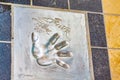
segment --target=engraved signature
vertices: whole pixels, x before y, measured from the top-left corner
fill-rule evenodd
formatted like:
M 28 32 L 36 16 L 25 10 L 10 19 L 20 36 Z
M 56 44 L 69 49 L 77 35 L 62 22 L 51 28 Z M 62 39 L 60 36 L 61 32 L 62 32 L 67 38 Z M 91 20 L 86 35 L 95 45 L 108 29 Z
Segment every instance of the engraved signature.
M 34 30 L 40 33 L 45 33 L 49 35 L 52 31 L 53 32 L 51 28 L 50 29 L 50 25 L 56 26 L 55 27 L 60 29 L 65 37 L 66 37 L 66 39 L 70 41 L 69 35 L 71 30 L 71 28 L 66 26 L 67 25 L 63 25 L 62 23 L 62 19 L 58 18 L 53 18 L 43 17 L 39 17 L 35 18 L 35 17 L 31 19 L 34 20 L 35 22 L 34 26 L 35 24 Z

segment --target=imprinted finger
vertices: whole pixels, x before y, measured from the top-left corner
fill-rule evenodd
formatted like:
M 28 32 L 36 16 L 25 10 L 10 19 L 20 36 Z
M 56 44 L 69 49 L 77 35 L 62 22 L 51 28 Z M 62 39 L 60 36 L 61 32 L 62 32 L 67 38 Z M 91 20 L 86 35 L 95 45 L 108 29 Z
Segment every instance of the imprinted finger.
M 60 37 L 58 33 L 56 33 L 50 38 L 49 43 L 51 43 L 53 46 L 59 38 Z
M 55 45 L 55 49 L 58 50 L 59 50 L 67 46 L 68 44 L 68 42 L 67 41 L 63 41 Z
M 56 60 L 56 64 L 66 69 L 70 68 L 70 66 L 66 63 L 60 60 Z
M 38 40 L 38 36 L 36 32 L 33 32 L 31 36 L 33 42 L 36 42 Z
M 63 51 L 59 51 L 58 53 L 57 51 L 57 55 L 60 57 L 72 57 L 73 56 L 72 52 L 68 51 L 64 51 L 63 53 Z
M 42 66 L 48 66 L 52 64 L 53 63 L 52 60 L 51 60 L 46 57 L 42 57 L 37 59 L 37 63 Z

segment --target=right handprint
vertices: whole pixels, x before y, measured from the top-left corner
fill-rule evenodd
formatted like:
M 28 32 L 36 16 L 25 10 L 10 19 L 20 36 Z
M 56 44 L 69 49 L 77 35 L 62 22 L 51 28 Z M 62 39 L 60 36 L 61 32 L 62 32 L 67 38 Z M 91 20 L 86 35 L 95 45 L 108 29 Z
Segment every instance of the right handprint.
M 65 48 L 67 48 L 69 44 L 67 41 L 64 41 L 57 43 L 57 41 L 60 37 L 61 36 L 57 33 L 54 34 L 49 40 L 46 44 L 41 44 L 38 33 L 34 32 L 32 34 L 32 44 L 33 42 L 32 47 L 32 51 L 33 55 L 36 59 L 38 64 L 42 66 L 47 66 L 52 64 L 55 63 L 60 66 L 66 69 L 70 68 L 69 64 L 68 64 L 60 59 L 62 59 L 62 57 L 72 57 L 73 55 L 73 53 L 69 51 L 66 51 Z

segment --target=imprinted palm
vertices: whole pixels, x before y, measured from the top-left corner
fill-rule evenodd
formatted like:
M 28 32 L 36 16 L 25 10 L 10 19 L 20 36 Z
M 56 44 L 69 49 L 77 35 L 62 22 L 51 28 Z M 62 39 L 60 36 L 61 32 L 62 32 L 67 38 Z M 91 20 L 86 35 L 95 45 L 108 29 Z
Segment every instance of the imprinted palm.
M 36 59 L 38 64 L 42 66 L 48 66 L 54 63 L 55 63 L 60 66 L 66 69 L 70 67 L 70 66 L 59 58 L 64 57 L 71 57 L 73 56 L 72 52 L 68 51 L 62 51 L 63 48 L 68 47 L 68 43 L 69 44 L 67 41 L 63 41 L 59 43 L 56 44 L 57 41 L 60 37 L 58 33 L 55 33 L 49 40 L 46 44 L 41 44 L 40 41 L 38 33 L 34 32 L 32 34 L 32 44 L 33 42 L 32 47 L 32 53 L 33 55 Z

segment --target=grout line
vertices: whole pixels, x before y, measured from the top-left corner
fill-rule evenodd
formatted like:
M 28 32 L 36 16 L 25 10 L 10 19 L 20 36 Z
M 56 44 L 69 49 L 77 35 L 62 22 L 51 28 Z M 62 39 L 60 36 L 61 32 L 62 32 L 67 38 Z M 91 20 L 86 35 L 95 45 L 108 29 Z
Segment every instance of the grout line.
M 105 34 L 106 44 L 108 48 L 108 44 L 107 35 L 107 31 L 106 27 L 105 16 L 103 14 L 103 17 L 104 29 Z
M 103 15 L 103 20 L 104 24 L 105 36 L 107 48 L 106 46 L 107 50 L 108 48 L 108 43 L 107 32 L 105 19 L 105 15 Z M 109 55 L 108 56 L 109 58 Z
M 119 50 L 120 50 L 120 48 L 109 48 L 107 49 Z
M 105 35 L 106 41 L 107 47 L 106 47 L 108 55 L 108 61 L 109 65 L 108 63 L 110 74 L 109 72 L 111 80 L 112 79 L 111 76 L 112 78 L 110 66 L 110 62 L 109 59 L 110 61 L 109 55 L 108 46 L 107 33 L 105 20 L 105 15 L 109 15 L 105 13 L 104 12 L 104 8 L 103 3 L 104 5 L 103 0 L 101 0 L 102 9 L 103 15 L 104 13 L 103 18 L 104 25 Z M 109 47 L 109 49 L 110 49 L 110 48 Z
M 96 48 L 105 49 L 109 49 L 106 47 L 101 47 L 95 46 L 91 46 L 91 48 Z
M 39 9 L 52 10 L 57 11 L 70 12 L 81 13 L 85 14 L 86 12 L 87 11 L 82 11 L 78 10 L 80 11 L 76 10 L 78 11 L 74 10 L 71 10 L 58 8 L 45 7 L 41 6 L 36 6 L 24 5 L 17 4 L 13 4 L 14 6 L 19 7 L 32 8 Z
M 108 55 L 107 53 L 108 57 L 108 61 L 109 71 L 110 79 L 112 79 L 112 74 L 111 67 L 110 63 L 111 65 L 110 61 L 110 57 L 109 54 L 110 56 L 108 49 L 107 51 Z
M 120 48 L 113 48 L 103 47 L 91 46 L 91 48 L 95 48 L 104 49 L 109 49 L 120 50 Z
M 33 3 L 33 0 L 30 0 L 30 4 L 32 7 Z
M 116 14 L 108 13 L 104 13 L 104 15 L 109 15 L 116 16 L 120 16 L 120 14 Z
M 0 43 L 11 43 L 11 41 L 0 41 Z
M 101 0 L 102 10 L 103 14 L 104 13 L 103 2 L 103 0 Z
M 90 34 L 89 27 L 88 14 L 87 16 L 88 13 L 86 11 L 86 34 L 88 45 L 88 49 L 89 61 L 90 68 L 91 76 L 91 80 L 95 80 L 94 76 L 94 72 L 93 65 L 92 57 L 91 54 L 92 56 L 91 43 Z
M 108 13 L 97 12 L 87 11 L 87 13 L 99 14 L 104 15 L 109 15 L 116 16 L 120 16 L 120 14 L 116 14 Z
M 116 50 L 120 50 L 120 48 L 107 48 L 108 50 L 111 49 Z
M 107 28 L 105 20 L 105 15 L 103 15 L 104 28 L 105 32 L 105 36 L 107 48 L 108 58 L 108 64 L 110 73 L 109 74 L 111 79 L 112 79 L 111 76 L 113 75 L 111 75 L 110 62 L 109 52 L 108 49 L 109 51 L 108 46 L 108 39 L 107 32 Z
M 12 5 L 12 3 L 0 2 L 0 4 L 7 5 Z
M 10 3 L 0 2 L 0 4 L 11 5 L 17 5 L 21 7 L 30 7 L 31 6 L 37 8 L 43 8 L 50 9 L 63 10 L 70 11 L 81 12 L 85 12 L 97 14 L 104 14 L 100 12 L 93 12 L 89 11 L 79 10 L 71 9 L 70 6 L 70 1 L 68 0 L 68 9 L 56 8 L 49 7 L 37 6 L 33 6 L 33 3 L 31 2 L 30 5 L 17 4 Z M 29 0 L 31 1 L 32 1 L 33 0 Z
M 98 14 L 104 15 L 105 14 L 101 12 L 97 12 L 87 11 L 87 13 Z
M 51 9 L 62 10 L 72 11 L 79 12 L 84 12 L 96 14 L 107 15 L 120 16 L 120 14 L 115 14 L 109 13 L 99 12 L 95 12 L 89 11 L 79 10 L 71 9 L 70 6 L 70 1 L 68 0 L 68 9 L 56 8 L 48 7 L 44 7 L 45 8 Z M 30 5 L 16 4 L 12 3 L 0 2 L 0 4 L 7 5 L 19 5 L 21 7 L 30 7 L 31 6 L 37 8 L 42 8 L 40 7 L 44 8 L 42 7 L 44 6 L 33 6 L 32 0 L 29 1 L 31 1 L 30 4 Z
M 68 9 L 57 8 L 47 7 L 43 7 L 46 8 L 51 9 L 64 10 L 69 10 L 67 11 L 71 10 L 69 11 L 73 10 L 72 11 L 80 12 L 84 12 L 96 14 L 107 15 L 120 16 L 120 14 L 107 13 L 101 12 L 94 12 L 90 11 L 80 10 L 71 9 L 70 6 L 70 1 L 68 0 Z M 33 6 L 33 2 L 30 2 L 30 5 L 16 4 L 12 3 L 0 2 L 0 4 L 7 5 L 18 5 L 22 7 L 30 7 L 31 6 L 33 7 L 40 8 L 44 6 Z M 29 0 L 31 1 L 33 0 Z
M 70 0 L 68 0 L 68 10 L 72 9 L 70 7 Z
M 11 5 L 11 24 L 12 22 L 11 27 L 11 31 L 12 33 L 11 32 L 12 37 L 11 50 L 11 80 L 14 80 L 14 5 Z

